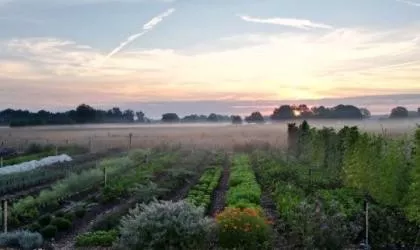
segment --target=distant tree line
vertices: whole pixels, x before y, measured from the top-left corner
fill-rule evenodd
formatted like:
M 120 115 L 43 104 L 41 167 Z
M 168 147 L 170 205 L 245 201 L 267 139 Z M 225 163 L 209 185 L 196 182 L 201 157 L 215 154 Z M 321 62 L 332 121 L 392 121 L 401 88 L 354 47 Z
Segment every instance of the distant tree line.
M 171 123 L 232 122 L 233 124 L 252 123 L 263 123 L 269 120 L 274 121 L 281 121 L 295 119 L 361 119 L 368 118 L 372 115 L 369 110 L 351 105 L 338 105 L 330 108 L 322 106 L 309 107 L 304 103 L 299 105 L 283 105 L 275 108 L 270 116 L 264 117 L 260 112 L 256 111 L 243 118 L 237 115 L 230 116 L 212 113 L 208 115 L 191 114 L 181 118 L 175 113 L 167 113 L 163 114 L 159 122 L 166 123 Z M 19 110 L 7 109 L 0 112 L 0 125 L 8 125 L 12 127 L 21 126 L 52 125 L 77 124 L 98 123 L 149 123 L 153 121 L 148 119 L 142 111 L 135 112 L 129 109 L 123 110 L 117 107 L 107 110 L 96 109 L 86 104 L 81 104 L 76 109 L 63 112 L 58 112 L 54 113 L 43 110 L 36 112 L 31 112 L 27 110 Z M 399 118 L 420 117 L 420 107 L 417 111 L 408 111 L 406 107 L 399 107 L 392 108 L 389 118 L 395 119 Z
M 4 125 L 8 125 L 12 127 L 25 126 L 50 125 L 82 124 L 91 123 L 122 123 L 141 122 L 143 123 L 148 121 L 143 112 L 135 112 L 129 109 L 123 111 L 117 107 L 107 110 L 94 109 L 93 107 L 85 104 L 80 104 L 75 110 L 71 110 L 64 112 L 58 112 L 54 113 L 43 110 L 36 112 L 31 112 L 27 110 L 19 110 L 7 109 L 0 112 L 0 124 Z

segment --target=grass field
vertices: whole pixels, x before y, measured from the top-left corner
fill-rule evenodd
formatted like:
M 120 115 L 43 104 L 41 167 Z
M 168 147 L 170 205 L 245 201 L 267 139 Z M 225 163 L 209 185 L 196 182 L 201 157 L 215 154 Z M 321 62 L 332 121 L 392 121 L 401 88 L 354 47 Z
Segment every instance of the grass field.
M 68 144 L 76 144 L 89 147 L 91 141 L 93 152 L 100 151 L 111 148 L 124 148 L 129 146 L 129 134 L 132 133 L 132 147 L 139 147 L 146 148 L 155 146 L 163 143 L 168 144 L 178 144 L 203 148 L 218 148 L 231 149 L 238 145 L 253 144 L 268 144 L 278 147 L 284 146 L 286 142 L 286 123 L 278 123 L 274 124 L 250 125 L 212 124 L 200 124 L 148 125 L 118 124 L 62 126 L 49 126 L 25 128 L 0 128 L 0 142 L 7 146 L 21 148 L 31 143 L 63 145 Z M 351 126 L 357 126 L 363 131 L 378 133 L 384 133 L 389 136 L 399 136 L 412 134 L 420 120 L 412 120 L 382 121 L 373 120 L 355 121 L 341 121 L 321 120 L 311 121 L 311 125 L 318 128 L 327 127 L 339 129 L 346 125 Z

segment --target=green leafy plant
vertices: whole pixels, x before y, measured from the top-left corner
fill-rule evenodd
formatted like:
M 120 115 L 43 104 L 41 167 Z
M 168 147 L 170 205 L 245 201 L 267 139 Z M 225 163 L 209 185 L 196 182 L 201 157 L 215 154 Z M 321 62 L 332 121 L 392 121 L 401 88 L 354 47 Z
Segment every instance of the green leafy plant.
M 109 231 L 100 231 L 90 232 L 80 235 L 76 237 L 76 244 L 74 244 L 78 247 L 110 247 L 118 238 L 118 231 L 116 230 L 113 230 Z
M 49 225 L 45 227 L 40 230 L 41 235 L 45 238 L 48 239 L 54 238 L 56 235 L 58 231 L 56 226 L 53 225 Z
M 66 219 L 60 217 L 56 217 L 52 219 L 51 224 L 51 225 L 56 226 L 57 230 L 60 231 L 65 231 L 71 228 L 72 225 L 70 221 Z
M 202 249 L 207 245 L 214 228 L 214 224 L 211 220 L 204 217 L 204 212 L 203 208 L 197 207 L 183 201 L 178 202 L 162 201 L 154 201 L 147 205 L 143 204 L 139 205 L 121 220 L 120 233 L 120 237 L 118 243 L 118 248 L 127 250 L 134 249 Z

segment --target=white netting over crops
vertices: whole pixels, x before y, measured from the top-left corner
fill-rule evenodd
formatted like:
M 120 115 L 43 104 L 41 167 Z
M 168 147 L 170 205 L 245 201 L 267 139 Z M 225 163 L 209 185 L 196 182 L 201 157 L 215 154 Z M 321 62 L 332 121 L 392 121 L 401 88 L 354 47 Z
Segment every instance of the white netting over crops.
M 39 160 L 35 160 L 21 163 L 19 164 L 7 166 L 0 168 L 0 175 L 5 174 L 9 174 L 13 173 L 29 171 L 37 168 L 51 165 L 56 163 L 72 161 L 71 157 L 65 154 L 61 154 L 63 155 L 45 157 Z

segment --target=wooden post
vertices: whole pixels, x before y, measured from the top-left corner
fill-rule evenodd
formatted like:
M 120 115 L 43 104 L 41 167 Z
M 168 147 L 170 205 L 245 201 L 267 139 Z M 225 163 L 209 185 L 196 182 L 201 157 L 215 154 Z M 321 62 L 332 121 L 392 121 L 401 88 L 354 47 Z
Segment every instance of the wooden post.
M 365 217 L 366 229 L 366 233 L 365 237 L 366 243 L 364 244 L 366 244 L 365 248 L 366 250 L 370 249 L 369 244 L 369 202 L 370 201 L 366 200 L 366 206 Z
M 89 152 L 92 153 L 92 137 L 89 137 Z
M 58 153 L 58 146 L 56 144 L 55 149 L 55 154 L 57 157 Z
M 108 186 L 107 185 L 107 176 L 106 167 L 103 168 L 104 178 L 104 187 Z
M 3 167 L 3 157 L 0 157 L 0 167 Z
M 129 133 L 129 148 L 128 149 L 130 150 L 132 146 L 132 138 L 133 134 L 131 133 Z
M 2 205 L 3 219 L 2 224 L 3 222 L 3 229 L 4 233 L 7 233 L 7 227 L 8 213 L 7 200 L 5 199 L 3 200 L 2 201 Z

